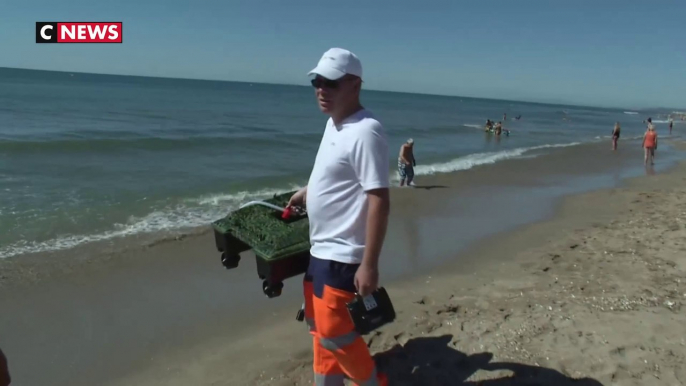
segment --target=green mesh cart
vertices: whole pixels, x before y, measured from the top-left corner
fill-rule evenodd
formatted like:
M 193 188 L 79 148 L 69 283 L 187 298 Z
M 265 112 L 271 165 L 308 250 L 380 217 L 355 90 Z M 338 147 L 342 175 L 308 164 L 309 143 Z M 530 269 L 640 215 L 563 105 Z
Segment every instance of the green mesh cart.
M 301 210 L 296 210 L 287 218 L 283 219 L 283 211 L 294 192 L 288 192 L 260 202 L 254 201 L 229 214 L 225 217 L 212 223 L 217 248 L 221 255 L 222 264 L 228 269 L 237 268 L 241 253 L 252 249 L 256 257 L 258 277 L 263 280 L 263 293 L 271 298 L 281 295 L 284 280 L 306 272 L 309 261 L 309 225 L 307 214 Z

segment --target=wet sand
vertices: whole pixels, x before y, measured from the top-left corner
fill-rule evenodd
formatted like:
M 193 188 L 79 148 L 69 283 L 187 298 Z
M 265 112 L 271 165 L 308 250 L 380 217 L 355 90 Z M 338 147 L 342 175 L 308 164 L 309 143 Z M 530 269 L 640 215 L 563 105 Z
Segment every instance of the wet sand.
M 383 258 L 383 276 L 398 311 L 398 321 L 370 338 L 370 345 L 397 384 L 456 384 L 489 378 L 500 379 L 483 385 L 508 384 L 504 377 L 514 372 L 522 383 L 531 374 L 552 379 L 543 384 L 558 385 L 569 377 L 591 377 L 603 384 L 677 384 L 686 380 L 675 364 L 684 361 L 684 316 L 675 311 L 686 298 L 679 296 L 678 280 L 686 280 L 683 247 L 685 202 L 683 198 L 684 165 L 664 174 L 658 170 L 623 187 L 587 193 L 557 202 L 549 189 L 560 189 L 556 176 L 546 174 L 542 164 L 533 159 L 419 180 L 423 188 L 393 191 L 393 208 L 393 221 Z M 86 385 L 187 385 L 302 384 L 310 377 L 309 340 L 303 325 L 293 320 L 300 301 L 298 278 L 287 281 L 282 298 L 264 299 L 249 255 L 235 272 L 222 270 L 211 234 L 203 233 L 143 246 L 134 244 L 126 249 L 94 245 L 68 251 L 1 262 L 0 336 L 17 384 Z M 572 181 L 577 170 L 588 189 L 617 182 L 607 176 L 599 182 L 578 170 L 586 157 L 578 154 L 574 162 L 557 164 Z M 502 196 L 478 196 L 479 190 L 501 191 Z M 553 219 L 522 227 L 522 223 L 549 218 Z M 488 173 L 497 173 L 501 180 L 489 178 Z M 517 189 L 531 193 L 526 200 Z

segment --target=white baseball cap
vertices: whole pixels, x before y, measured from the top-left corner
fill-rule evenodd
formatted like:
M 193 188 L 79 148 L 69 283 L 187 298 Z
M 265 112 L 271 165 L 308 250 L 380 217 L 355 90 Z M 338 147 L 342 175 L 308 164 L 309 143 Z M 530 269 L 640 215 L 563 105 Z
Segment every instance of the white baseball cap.
M 362 66 L 358 57 L 350 51 L 340 48 L 332 48 L 324 53 L 316 67 L 307 74 L 309 75 L 316 74 L 331 80 L 336 80 L 347 74 L 354 75 L 362 78 Z

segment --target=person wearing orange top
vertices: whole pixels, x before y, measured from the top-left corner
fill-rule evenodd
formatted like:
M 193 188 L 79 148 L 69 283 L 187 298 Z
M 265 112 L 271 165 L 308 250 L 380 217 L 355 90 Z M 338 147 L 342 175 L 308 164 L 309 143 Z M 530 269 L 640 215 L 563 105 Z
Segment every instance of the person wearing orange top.
M 658 141 L 657 134 L 654 127 L 652 123 L 650 123 L 646 132 L 643 139 L 642 146 L 644 149 L 645 158 L 644 156 L 644 162 L 647 166 L 649 158 L 651 165 L 655 163 L 654 162 L 655 150 L 657 149 Z

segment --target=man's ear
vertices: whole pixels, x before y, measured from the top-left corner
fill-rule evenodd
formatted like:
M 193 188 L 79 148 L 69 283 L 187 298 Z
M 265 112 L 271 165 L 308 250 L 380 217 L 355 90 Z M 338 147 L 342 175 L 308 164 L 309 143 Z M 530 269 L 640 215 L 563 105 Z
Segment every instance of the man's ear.
M 361 90 L 362 82 L 361 78 L 357 77 L 354 77 L 354 84 L 356 91 L 360 91 Z

